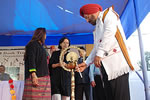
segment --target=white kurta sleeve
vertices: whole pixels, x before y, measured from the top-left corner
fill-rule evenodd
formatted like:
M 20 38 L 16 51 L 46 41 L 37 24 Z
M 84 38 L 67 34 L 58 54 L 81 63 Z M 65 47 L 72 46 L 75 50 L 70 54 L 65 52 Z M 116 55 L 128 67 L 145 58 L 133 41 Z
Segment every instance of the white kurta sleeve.
M 88 57 L 85 62 L 87 65 L 88 66 L 92 64 L 94 60 L 94 58 L 96 54 L 95 45 L 91 52 L 89 56 Z

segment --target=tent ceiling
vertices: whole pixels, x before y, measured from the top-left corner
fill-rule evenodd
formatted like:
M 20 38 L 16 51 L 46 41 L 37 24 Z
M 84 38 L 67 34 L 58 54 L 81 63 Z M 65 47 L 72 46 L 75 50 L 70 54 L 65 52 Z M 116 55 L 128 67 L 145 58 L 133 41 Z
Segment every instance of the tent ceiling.
M 70 33 L 90 33 L 93 31 L 94 27 L 86 22 L 79 14 L 79 10 L 82 5 L 90 3 L 95 3 L 100 4 L 103 8 L 104 9 L 111 6 L 112 5 L 114 5 L 116 11 L 121 15 L 128 1 L 129 0 L 1 0 L 0 7 L 0 14 L 1 12 L 0 21 L 0 35 L 26 35 L 33 34 L 33 31 L 38 27 L 44 27 L 47 29 L 47 33 L 51 35 L 52 34 L 58 34 L 65 33 L 63 34 Z

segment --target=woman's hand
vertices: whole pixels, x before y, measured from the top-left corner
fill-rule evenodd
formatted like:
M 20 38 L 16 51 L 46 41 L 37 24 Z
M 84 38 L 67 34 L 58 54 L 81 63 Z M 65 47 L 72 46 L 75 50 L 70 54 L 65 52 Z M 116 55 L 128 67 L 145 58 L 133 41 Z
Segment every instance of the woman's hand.
M 55 64 L 52 64 L 52 68 L 61 67 L 61 64 L 59 63 Z
M 39 85 L 38 81 L 38 77 L 37 77 L 35 72 L 33 72 L 32 75 L 32 85 L 36 87 Z

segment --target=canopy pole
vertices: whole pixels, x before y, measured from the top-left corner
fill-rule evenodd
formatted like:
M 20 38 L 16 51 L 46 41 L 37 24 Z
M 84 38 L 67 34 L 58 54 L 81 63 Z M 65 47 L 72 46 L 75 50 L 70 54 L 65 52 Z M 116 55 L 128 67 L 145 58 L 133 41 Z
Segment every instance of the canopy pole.
M 145 92 L 145 96 L 146 100 L 150 100 L 150 85 L 148 81 L 147 69 L 146 60 L 145 62 L 144 48 L 142 40 L 141 31 L 139 26 L 138 30 L 138 34 L 139 42 L 140 49 L 141 59 L 142 69 L 144 82 Z
M 145 59 L 144 48 L 142 38 L 140 26 L 137 15 L 138 12 L 136 8 L 137 6 L 138 8 L 138 4 L 136 7 L 136 2 L 135 4 L 136 1 L 139 2 L 136 0 L 133 0 L 134 4 L 133 6 L 134 6 L 136 21 L 136 25 L 138 32 L 139 44 L 140 50 L 141 60 L 142 70 L 144 82 L 145 94 L 145 100 L 150 100 L 150 87 L 148 81 L 147 68 Z M 139 26 L 140 27 L 137 26 L 138 24 Z

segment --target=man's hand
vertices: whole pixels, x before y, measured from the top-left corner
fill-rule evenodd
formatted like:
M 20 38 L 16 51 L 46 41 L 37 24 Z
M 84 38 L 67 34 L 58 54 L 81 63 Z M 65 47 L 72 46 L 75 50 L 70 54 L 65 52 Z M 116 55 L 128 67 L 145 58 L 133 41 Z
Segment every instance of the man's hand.
M 95 87 L 96 85 L 95 81 L 92 81 L 91 84 L 92 87 Z
M 99 56 L 95 56 L 94 61 L 95 66 L 97 67 L 101 67 L 101 58 Z
M 82 63 L 77 66 L 76 67 L 76 71 L 78 72 L 83 72 L 87 67 L 86 63 L 82 62 L 84 63 Z M 79 70 L 80 70 L 81 71 L 79 71 Z

